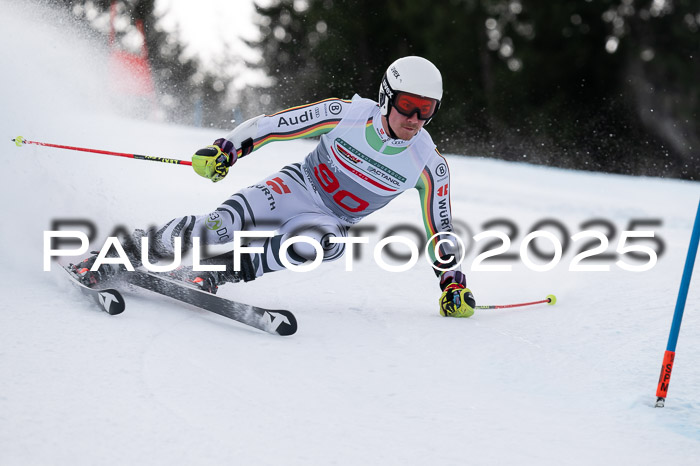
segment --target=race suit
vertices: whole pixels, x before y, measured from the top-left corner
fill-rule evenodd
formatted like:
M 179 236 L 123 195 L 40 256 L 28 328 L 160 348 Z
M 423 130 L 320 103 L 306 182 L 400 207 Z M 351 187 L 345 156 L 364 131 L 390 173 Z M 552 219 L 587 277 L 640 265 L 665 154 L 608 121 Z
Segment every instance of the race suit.
M 380 109 L 376 102 L 355 95 L 352 100 L 330 99 L 289 109 L 270 115 L 262 115 L 246 121 L 225 136 L 238 150 L 238 157 L 242 158 L 272 142 L 320 136 L 320 142 L 306 157 L 302 163 L 294 163 L 233 195 L 214 211 L 206 215 L 179 217 L 157 230 L 157 238 L 164 250 L 172 252 L 174 237 L 181 237 L 185 245 L 190 244 L 192 235 L 199 236 L 203 244 L 218 244 L 232 241 L 234 231 L 275 230 L 277 235 L 264 241 L 265 252 L 254 257 L 257 276 L 284 268 L 278 254 L 280 244 L 289 237 L 304 235 L 315 239 L 323 246 L 323 261 L 336 260 L 344 253 L 344 244 L 328 242 L 329 237 L 347 237 L 349 228 L 371 213 L 380 209 L 408 188 L 416 188 L 419 193 L 424 227 L 428 238 L 432 238 L 431 247 L 427 248 L 431 260 L 445 270 L 459 254 L 442 241 L 436 255 L 434 246 L 452 230 L 449 192 L 449 168 L 426 130 L 422 128 L 411 140 L 391 139 L 383 129 Z M 288 260 L 293 264 L 300 264 L 315 258 L 316 252 L 308 243 L 298 242 L 288 249 Z

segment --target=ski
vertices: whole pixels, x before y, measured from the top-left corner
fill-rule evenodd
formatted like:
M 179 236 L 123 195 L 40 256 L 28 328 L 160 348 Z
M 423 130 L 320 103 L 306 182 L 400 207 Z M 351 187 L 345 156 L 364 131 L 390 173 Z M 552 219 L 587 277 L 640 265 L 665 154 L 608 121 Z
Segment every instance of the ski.
M 125 309 L 125 301 L 119 291 L 109 288 L 97 289 L 88 287 L 82 283 L 77 275 L 66 266 L 61 266 L 68 274 L 71 278 L 72 281 L 81 292 L 84 295 L 92 299 L 98 305 L 100 309 L 111 315 L 116 315 L 122 313 Z
M 286 336 L 294 334 L 297 329 L 297 323 L 293 314 L 285 310 L 270 310 L 230 300 L 204 291 L 184 283 L 150 273 L 137 271 L 122 274 L 123 280 L 133 285 L 171 298 L 220 315 L 236 321 L 272 334 Z

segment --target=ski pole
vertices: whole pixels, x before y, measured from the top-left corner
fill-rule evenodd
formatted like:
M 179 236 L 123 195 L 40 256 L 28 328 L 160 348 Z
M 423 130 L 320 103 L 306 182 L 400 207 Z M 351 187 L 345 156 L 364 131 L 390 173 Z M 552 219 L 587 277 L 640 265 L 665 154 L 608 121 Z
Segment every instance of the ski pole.
M 499 309 L 519 307 L 527 306 L 546 303 L 553 306 L 556 302 L 556 296 L 549 294 L 546 299 L 532 302 L 520 303 L 500 305 L 490 305 L 476 306 L 475 309 Z
M 692 274 L 700 240 L 700 204 L 699 202 L 689 246 L 684 267 L 679 291 L 676 303 L 671 327 L 657 387 L 655 408 L 664 407 L 670 382 L 671 375 L 675 358 L 675 354 L 681 325 Z
M 191 166 L 192 162 L 183 160 L 135 154 L 124 153 L 101 150 L 69 146 L 26 140 L 21 136 L 11 140 L 20 148 L 23 144 L 31 144 L 48 147 L 62 149 L 94 153 L 99 154 L 125 157 L 140 160 L 144 160 L 160 162 L 172 164 L 186 165 Z

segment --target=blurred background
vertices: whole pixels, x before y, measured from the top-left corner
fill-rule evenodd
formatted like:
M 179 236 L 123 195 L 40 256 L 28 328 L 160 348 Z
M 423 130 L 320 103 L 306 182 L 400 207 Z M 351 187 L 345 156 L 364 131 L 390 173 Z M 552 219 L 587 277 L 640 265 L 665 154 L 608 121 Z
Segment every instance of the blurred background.
M 202 0 L 195 3 L 181 0 L 45 0 L 63 10 L 109 48 L 109 92 L 123 101 L 138 101 L 144 118 L 196 126 L 229 129 L 249 117 L 331 97 L 351 98 L 354 93 L 376 100 L 381 77 L 390 62 L 404 55 L 421 55 L 433 61 L 443 73 L 445 91 L 441 111 L 428 128 L 441 152 L 489 157 L 584 170 L 698 180 L 700 175 L 700 3 L 696 0 L 405 0 Z

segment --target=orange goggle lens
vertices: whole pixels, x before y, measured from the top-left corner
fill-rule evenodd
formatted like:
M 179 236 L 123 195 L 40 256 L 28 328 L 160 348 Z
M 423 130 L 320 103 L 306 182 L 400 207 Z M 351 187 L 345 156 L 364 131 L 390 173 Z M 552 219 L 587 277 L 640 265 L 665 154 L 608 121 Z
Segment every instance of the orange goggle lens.
M 435 113 L 439 102 L 435 99 L 424 97 L 404 92 L 397 92 L 393 105 L 401 115 L 409 117 L 415 113 L 417 113 L 420 120 L 429 120 Z

